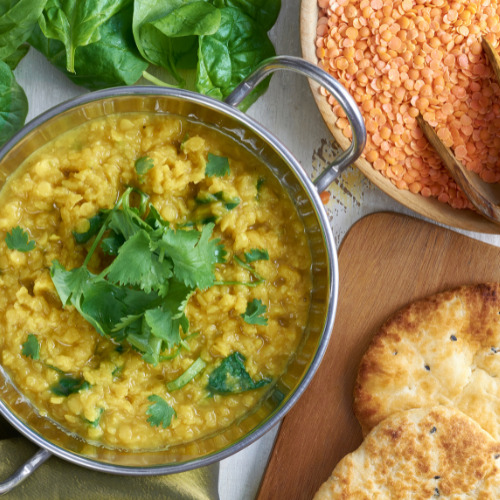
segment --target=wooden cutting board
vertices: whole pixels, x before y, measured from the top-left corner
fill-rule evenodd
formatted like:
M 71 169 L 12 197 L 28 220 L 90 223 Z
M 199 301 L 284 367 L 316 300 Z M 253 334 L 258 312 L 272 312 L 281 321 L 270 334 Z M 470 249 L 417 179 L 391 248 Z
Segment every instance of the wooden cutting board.
M 361 430 L 352 411 L 352 392 L 358 364 L 373 334 L 389 315 L 409 302 L 455 286 L 490 281 L 500 281 L 500 249 L 428 223 L 399 214 L 381 213 L 367 216 L 353 226 L 342 242 L 339 252 L 340 283 L 338 308 L 334 328 L 328 349 L 315 377 L 299 401 L 284 419 L 276 440 L 257 498 L 259 500 L 292 499 L 296 500 L 311 499 L 321 484 L 326 480 L 337 463 L 343 456 L 357 448 L 362 440 Z

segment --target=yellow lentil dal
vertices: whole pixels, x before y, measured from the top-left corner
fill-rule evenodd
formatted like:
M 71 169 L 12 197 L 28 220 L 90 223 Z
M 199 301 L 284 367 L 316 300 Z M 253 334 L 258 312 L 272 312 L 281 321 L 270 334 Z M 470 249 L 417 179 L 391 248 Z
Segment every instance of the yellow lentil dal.
M 1 364 L 19 390 L 34 404 L 40 413 L 87 440 L 124 449 L 156 449 L 190 441 L 220 431 L 256 407 L 270 386 L 233 395 L 210 395 L 206 388 L 210 372 L 226 357 L 237 350 L 246 358 L 245 368 L 254 380 L 282 375 L 303 336 L 310 303 L 311 257 L 303 226 L 290 199 L 276 179 L 252 154 L 220 132 L 172 116 L 132 113 L 93 120 L 61 136 L 32 155 L 4 186 L 1 197 L 0 234 L 0 331 Z M 88 229 L 88 219 L 104 208 L 112 208 L 127 185 L 135 185 L 150 195 L 150 200 L 164 219 L 174 225 L 185 220 L 193 210 L 195 194 L 203 189 L 211 193 L 224 192 L 241 200 L 236 208 L 221 212 L 212 235 L 221 239 L 228 254 L 225 262 L 216 266 L 216 280 L 248 282 L 251 278 L 249 271 L 235 263 L 232 257 L 256 248 L 267 248 L 270 258 L 252 263 L 265 282 L 255 287 L 224 285 L 196 291 L 190 298 L 186 310 L 191 332 L 200 332 L 176 358 L 155 365 L 145 362 L 139 353 L 127 347 L 121 352 L 111 340 L 99 334 L 71 305 L 63 308 L 48 271 L 55 258 L 68 269 L 81 266 L 91 243 L 77 245 L 71 231 Z M 147 421 L 148 395 L 161 395 L 174 409 L 177 415 L 168 427 L 153 426 Z M 59 396 L 50 391 L 63 372 L 84 378 L 90 387 L 68 396 Z M 25 253 L 7 248 L 5 235 L 18 225 L 37 243 L 35 249 Z M 165 386 L 186 370 L 200 356 L 206 363 L 206 369 L 181 389 L 169 393 Z M 254 297 L 267 306 L 267 326 L 248 324 L 240 316 Z M 205 167 L 208 153 L 229 157 L 230 175 L 223 177 L 205 177 Z M 40 347 L 39 360 L 23 355 L 22 348 L 29 334 L 35 335 Z M 134 166 L 136 160 L 147 155 L 155 162 L 139 183 Z M 95 252 L 90 264 L 96 269 L 103 266 L 104 254 Z

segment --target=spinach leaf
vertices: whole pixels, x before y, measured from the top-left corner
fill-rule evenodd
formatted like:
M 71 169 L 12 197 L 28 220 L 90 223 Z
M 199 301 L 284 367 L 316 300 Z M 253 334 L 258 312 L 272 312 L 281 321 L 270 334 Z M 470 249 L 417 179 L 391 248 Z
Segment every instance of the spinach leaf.
M 28 43 L 22 43 L 17 49 L 4 59 L 4 61 L 13 71 L 17 67 L 20 61 L 25 57 L 28 52 L 30 47 Z
M 220 11 L 208 2 L 201 0 L 167 0 L 160 2 L 153 0 L 134 0 L 133 32 L 136 44 L 142 56 L 151 63 L 164 68 L 179 82 L 184 83 L 183 79 L 178 72 L 177 66 L 193 67 L 194 55 L 197 49 L 197 36 L 215 33 L 220 23 Z
M 221 22 L 218 31 L 212 35 L 202 35 L 199 39 L 198 64 L 197 70 L 196 89 L 200 92 L 218 99 L 222 99 L 228 96 L 240 82 L 250 74 L 260 62 L 267 58 L 275 55 L 275 50 L 265 31 L 252 19 L 236 8 L 229 7 L 220 9 L 221 15 Z M 241 103 L 240 109 L 247 109 L 267 88 L 269 84 L 269 78 L 258 85 L 254 91 Z
M 16 132 L 23 126 L 28 112 L 28 103 L 26 95 L 24 91 L 17 82 L 11 69 L 5 62 L 0 61 L 0 146 L 4 143 Z
M 281 0 L 215 0 L 214 3 L 217 7 L 233 7 L 237 8 L 250 17 L 263 29 L 267 31 L 271 29 L 277 20 L 281 6 Z
M 211 372 L 207 387 L 211 393 L 224 394 L 234 394 L 260 388 L 270 383 L 272 379 L 264 378 L 259 381 L 254 382 L 249 374 L 246 370 L 244 365 L 245 357 L 237 351 L 232 354 L 223 360 L 219 366 Z
M 28 38 L 36 25 L 37 21 L 41 14 L 47 0 L 4 0 L 0 5 L 0 60 L 4 60 L 12 55 Z
M 99 27 L 100 40 L 96 42 L 79 48 L 75 55 L 75 73 L 71 73 L 66 70 L 66 50 L 64 44 L 60 41 L 46 38 L 39 27 L 35 29 L 29 41 L 32 46 L 40 52 L 54 65 L 76 84 L 94 90 L 115 86 L 135 84 L 141 77 L 142 73 L 148 68 L 148 63 L 142 59 L 135 45 L 132 32 L 132 5 L 120 11 Z
M 133 0 L 48 0 L 39 21 L 40 27 L 45 37 L 61 41 L 66 49 L 66 68 L 68 72 L 75 73 L 75 53 L 77 48 L 96 42 L 100 39 L 99 27 L 124 7 L 128 5 Z

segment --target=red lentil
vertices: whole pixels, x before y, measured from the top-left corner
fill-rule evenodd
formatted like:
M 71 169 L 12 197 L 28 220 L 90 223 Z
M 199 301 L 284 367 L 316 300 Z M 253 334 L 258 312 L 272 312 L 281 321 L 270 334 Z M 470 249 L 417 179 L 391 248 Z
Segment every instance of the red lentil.
M 483 53 L 480 38 L 485 34 L 496 48 L 500 35 L 500 4 L 498 0 L 457 1 L 429 0 L 318 0 L 319 12 L 316 47 L 320 64 L 349 90 L 359 105 L 365 119 L 368 136 L 364 157 L 396 186 L 427 197 L 433 197 L 456 208 L 471 208 L 470 204 L 445 170 L 435 152 L 422 135 L 415 118 L 419 111 L 436 130 L 442 141 L 453 150 L 460 161 L 487 182 L 500 182 L 500 88 Z M 350 126 L 338 103 L 330 96 L 328 100 L 338 118 L 337 125 L 346 137 L 352 137 Z

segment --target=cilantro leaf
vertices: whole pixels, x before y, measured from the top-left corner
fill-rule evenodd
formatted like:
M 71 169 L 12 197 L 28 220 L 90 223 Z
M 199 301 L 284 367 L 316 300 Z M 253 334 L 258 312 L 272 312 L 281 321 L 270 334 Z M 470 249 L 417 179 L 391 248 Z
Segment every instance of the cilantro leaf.
M 194 292 L 194 288 L 186 285 L 184 282 L 180 281 L 175 276 L 170 280 L 168 293 L 163 302 L 163 306 L 171 312 L 173 318 L 177 319 L 181 317 L 190 297 Z
M 241 200 L 237 197 L 232 199 L 226 200 L 224 200 L 224 204 L 226 209 L 230 211 L 231 210 L 232 210 L 238 206 Z
M 82 378 L 78 378 L 66 375 L 61 377 L 57 383 L 51 386 L 51 392 L 58 396 L 68 396 L 71 394 L 76 393 L 80 391 L 89 389 L 90 385 L 87 381 Z
M 185 144 L 189 139 L 189 134 L 186 132 L 181 142 L 180 143 L 179 147 L 181 151 L 184 151 Z
M 159 299 L 157 294 L 153 293 L 147 294 L 145 292 L 117 286 L 104 280 L 93 282 L 83 294 L 77 307 L 86 320 L 90 322 L 99 333 L 109 336 L 120 342 L 125 338 L 127 332 L 121 329 L 116 328 L 124 318 L 130 315 L 141 314 L 147 309 L 156 305 Z
M 125 240 L 121 234 L 117 234 L 113 231 L 109 231 L 109 235 L 102 239 L 100 246 L 102 251 L 107 255 L 116 256 L 120 247 L 122 246 Z
M 170 260 L 164 259 L 160 262 L 158 255 L 151 251 L 151 238 L 145 230 L 141 229 L 132 236 L 119 248 L 117 256 L 108 269 L 107 277 L 112 283 L 126 285 L 136 285 L 141 287 L 144 291 L 149 292 L 154 289 L 161 295 L 165 295 L 168 288 L 168 281 L 172 274 L 172 264 Z
M 17 250 L 23 252 L 28 252 L 34 249 L 36 245 L 35 241 L 29 239 L 29 234 L 20 227 L 18 225 L 12 229 L 11 233 L 7 232 L 5 239 L 7 245 L 9 249 L 13 250 Z
M 260 260 L 269 260 L 269 255 L 267 250 L 265 249 L 252 249 L 248 252 L 245 252 L 244 255 L 247 263 L 249 263 Z
M 226 262 L 227 251 L 225 249 L 223 245 L 223 244 L 218 243 L 215 249 L 215 262 L 218 263 L 222 263 Z
M 77 244 L 83 244 L 87 242 L 94 236 L 98 233 L 105 221 L 107 216 L 107 211 L 100 211 L 94 216 L 88 219 L 89 224 L 89 228 L 86 232 L 80 233 L 75 231 L 71 231 Z
M 34 360 L 38 360 L 39 358 L 40 345 L 39 344 L 36 335 L 29 333 L 26 342 L 22 344 L 22 355 L 27 356 L 25 357 L 30 357 Z
M 161 216 L 157 209 L 151 204 L 149 204 L 149 210 L 147 215 L 144 221 L 153 229 L 160 229 L 164 230 L 170 226 L 169 222 L 164 220 Z
M 137 232 L 142 229 L 143 229 L 142 225 L 138 222 L 139 218 L 138 215 L 133 213 L 129 208 L 125 210 L 116 210 L 112 212 L 110 220 L 108 226 L 115 234 L 120 235 L 126 240 L 132 236 Z
M 101 417 L 104 412 L 104 408 L 99 408 L 98 416 L 92 421 L 89 420 L 85 418 L 83 420 L 91 426 L 89 427 L 95 428 L 99 425 Z
M 245 313 L 240 315 L 246 323 L 250 324 L 263 325 L 267 325 L 268 319 L 262 316 L 267 311 L 267 307 L 264 305 L 260 299 L 253 299 L 253 301 L 248 303 Z
M 178 378 L 167 383 L 167 389 L 171 392 L 180 389 L 188 383 L 198 375 L 206 366 L 206 364 L 200 356 L 190 365 L 188 369 L 181 374 Z
M 108 210 L 82 266 L 71 270 L 66 270 L 58 261 L 54 261 L 51 268 L 52 280 L 64 307 L 70 304 L 100 333 L 122 344 L 127 343 L 142 354 L 144 361 L 155 364 L 170 357 L 175 346 L 183 346 L 182 333 L 188 334 L 189 323 L 184 311 L 190 296 L 197 287 L 206 288 L 214 283 L 214 268 L 216 263 L 224 262 L 226 252 L 218 239 L 211 239 L 213 225 L 206 226 L 201 230 L 174 231 L 148 201 L 148 195 L 135 188 L 127 188 L 113 208 Z M 116 256 L 109 266 L 96 275 L 92 274 L 86 266 L 99 244 L 107 254 Z M 168 356 L 161 356 L 164 350 L 170 351 Z M 131 198 L 132 193 L 139 195 Z
M 169 426 L 173 417 L 177 415 L 174 409 L 161 397 L 157 395 L 153 394 L 148 397 L 148 400 L 153 403 L 146 409 L 146 414 L 151 416 L 147 420 L 151 426 L 157 426 L 162 425 L 163 429 Z
M 200 232 L 196 230 L 178 230 L 176 231 L 169 229 L 164 233 L 161 240 L 157 244 L 158 248 L 165 252 L 172 260 L 176 277 L 190 287 L 195 288 L 205 289 L 213 285 L 214 281 L 214 266 L 220 258 L 221 251 L 218 247 L 219 240 L 210 240 L 214 224 L 207 224 Z
M 270 383 L 272 379 L 264 378 L 259 381 L 254 382 L 246 370 L 244 364 L 245 358 L 240 352 L 236 351 L 222 361 L 220 365 L 210 373 L 207 387 L 211 393 L 224 394 L 234 394 L 260 388 Z
M 50 276 L 63 305 L 64 306 L 70 303 L 76 306 L 77 300 L 89 284 L 91 280 L 94 276 L 84 267 L 76 268 L 72 270 L 68 271 L 56 260 L 54 260 L 50 270 Z
M 230 198 L 227 194 L 222 191 L 217 192 L 212 194 L 212 193 L 205 191 L 201 191 L 195 199 L 196 202 L 201 205 L 205 205 L 219 202 L 223 202 L 224 207 L 229 211 L 233 209 L 238 206 L 241 201 L 238 197 Z
M 141 176 L 145 174 L 154 167 L 154 160 L 147 156 L 145 156 L 136 160 L 135 165 L 135 169 L 137 173 L 137 174 Z
M 181 340 L 179 328 L 179 324 L 177 322 L 177 329 L 175 326 L 171 311 L 168 310 L 160 306 L 154 309 L 150 309 L 145 312 L 144 317 L 147 323 L 151 329 L 151 333 L 157 337 L 165 341 L 169 350 L 172 347 L 179 344 Z
M 222 177 L 230 174 L 229 159 L 225 157 L 214 155 L 212 153 L 208 153 L 208 160 L 205 169 L 205 175 L 208 177 L 214 177 L 212 176 Z

